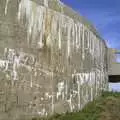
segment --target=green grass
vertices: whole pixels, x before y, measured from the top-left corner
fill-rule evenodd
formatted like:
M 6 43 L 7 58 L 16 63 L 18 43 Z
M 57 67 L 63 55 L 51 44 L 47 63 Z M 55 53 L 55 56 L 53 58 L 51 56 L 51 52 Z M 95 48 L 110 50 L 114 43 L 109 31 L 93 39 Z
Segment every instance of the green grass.
M 106 93 L 103 93 L 101 97 L 100 97 L 96 100 L 86 105 L 84 109 L 82 111 L 74 113 L 69 113 L 63 114 L 61 115 L 57 114 L 51 117 L 44 119 L 46 120 L 120 120 L 120 93 L 104 92 Z M 39 118 L 38 118 L 34 118 L 31 120 L 44 120 Z

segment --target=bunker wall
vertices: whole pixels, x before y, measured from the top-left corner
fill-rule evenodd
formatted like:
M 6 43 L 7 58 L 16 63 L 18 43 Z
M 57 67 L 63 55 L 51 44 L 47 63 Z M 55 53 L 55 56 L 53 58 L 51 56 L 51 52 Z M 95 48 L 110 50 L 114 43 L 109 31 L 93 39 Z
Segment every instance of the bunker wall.
M 38 0 L 0 0 L 0 83 L 0 112 L 3 113 L 5 112 L 13 114 L 23 114 L 42 115 L 40 116 L 56 113 L 56 112 L 61 113 L 69 111 L 70 112 L 81 110 L 87 103 L 95 98 L 100 95 L 102 91 L 107 89 L 108 82 L 107 67 L 107 48 L 104 42 L 93 27 L 85 20 L 79 16 L 70 9 L 64 5 L 60 1 L 52 0 Z

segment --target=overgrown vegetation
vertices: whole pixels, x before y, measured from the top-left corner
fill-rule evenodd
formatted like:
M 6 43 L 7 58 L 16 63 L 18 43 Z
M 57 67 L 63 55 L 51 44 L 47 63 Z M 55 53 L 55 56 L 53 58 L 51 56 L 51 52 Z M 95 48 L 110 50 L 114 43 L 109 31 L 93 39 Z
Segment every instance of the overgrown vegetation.
M 87 105 L 86 106 L 82 111 L 75 113 L 69 113 L 63 114 L 61 115 L 57 114 L 49 118 L 46 118 L 45 120 L 116 120 L 120 120 L 120 93 L 104 92 L 106 93 L 103 93 L 101 97 L 100 97 L 96 100 L 92 102 Z M 32 118 L 32 120 L 44 120 L 39 118 Z

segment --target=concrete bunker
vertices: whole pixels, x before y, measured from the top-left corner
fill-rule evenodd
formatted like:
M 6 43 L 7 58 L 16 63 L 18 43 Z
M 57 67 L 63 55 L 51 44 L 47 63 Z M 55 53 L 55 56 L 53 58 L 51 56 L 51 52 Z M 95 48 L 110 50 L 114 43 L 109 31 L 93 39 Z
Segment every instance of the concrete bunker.
M 0 0 L 0 67 L 0 101 L 0 112 L 15 114 L 39 115 L 43 116 L 50 115 L 56 112 L 60 113 L 69 111 L 70 112 L 81 110 L 89 101 L 91 101 L 101 94 L 102 90 L 107 90 L 108 86 L 108 79 L 107 48 L 105 43 L 91 24 L 68 7 L 63 4 L 57 0 Z

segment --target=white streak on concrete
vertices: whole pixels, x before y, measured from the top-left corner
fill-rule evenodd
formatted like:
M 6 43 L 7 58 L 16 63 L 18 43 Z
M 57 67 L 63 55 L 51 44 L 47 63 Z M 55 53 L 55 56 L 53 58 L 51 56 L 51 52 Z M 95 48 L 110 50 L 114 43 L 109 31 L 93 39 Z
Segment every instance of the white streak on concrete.
M 61 96 L 64 101 L 64 92 L 65 86 L 64 81 L 60 82 L 59 82 L 57 86 L 58 88 L 57 96 L 57 100 L 58 100 L 60 96 Z
M 10 0 L 6 0 L 5 11 L 5 16 L 7 14 L 8 10 L 8 4 Z
M 44 6 L 47 7 L 48 7 L 48 0 L 44 0 Z

